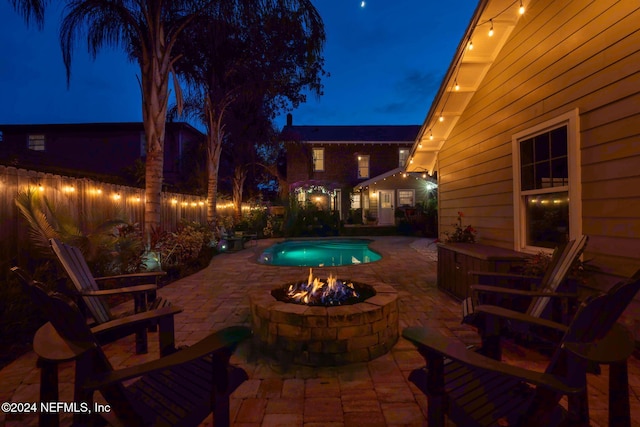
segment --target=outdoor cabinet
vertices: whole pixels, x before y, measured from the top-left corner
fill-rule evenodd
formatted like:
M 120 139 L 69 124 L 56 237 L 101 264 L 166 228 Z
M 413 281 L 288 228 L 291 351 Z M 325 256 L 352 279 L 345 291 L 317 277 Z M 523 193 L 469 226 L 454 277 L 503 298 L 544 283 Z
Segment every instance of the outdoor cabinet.
M 437 285 L 439 289 L 458 299 L 464 299 L 469 295 L 468 291 L 469 287 L 474 284 L 474 277 L 467 274 L 471 271 L 509 272 L 515 265 L 521 265 L 525 258 L 526 254 L 502 248 L 473 243 L 439 243 L 438 248 L 438 260 Z

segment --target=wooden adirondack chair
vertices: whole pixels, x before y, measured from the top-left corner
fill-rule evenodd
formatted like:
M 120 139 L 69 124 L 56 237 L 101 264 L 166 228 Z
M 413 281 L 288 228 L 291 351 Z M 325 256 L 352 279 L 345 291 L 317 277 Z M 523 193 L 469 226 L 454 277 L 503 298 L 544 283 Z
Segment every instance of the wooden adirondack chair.
M 510 284 L 519 283 L 519 288 L 478 284 L 470 287 L 471 296 L 465 299 L 462 304 L 463 312 L 463 323 L 468 323 L 479 327 L 482 336 L 484 323 L 482 316 L 490 315 L 495 312 L 504 313 L 504 310 L 520 311 L 529 316 L 549 319 L 567 324 L 570 320 L 573 311 L 571 306 L 577 305 L 577 290 L 569 290 L 569 292 L 557 292 L 566 280 L 571 268 L 581 255 L 588 241 L 587 235 L 580 238 L 570 242 L 555 249 L 550 263 L 542 279 L 530 276 L 526 276 L 507 273 L 483 272 L 470 272 L 483 280 L 489 278 Z M 531 335 L 531 330 L 528 326 L 515 327 L 510 331 L 526 335 Z M 549 304 L 552 299 L 559 300 L 562 309 L 559 316 L 553 312 L 553 304 Z M 523 306 L 518 307 L 517 302 L 529 301 Z M 552 335 L 544 338 L 557 341 Z
M 98 285 L 99 281 L 114 280 L 129 282 L 142 279 L 155 279 L 159 275 L 164 275 L 164 272 L 151 272 L 94 278 L 80 249 L 62 242 L 56 239 L 50 239 L 51 246 L 59 261 L 76 289 L 74 296 L 81 301 L 83 306 L 96 324 L 99 325 L 120 318 L 114 315 L 104 298 L 111 295 L 132 294 L 134 298 L 134 313 L 141 313 L 147 311 L 153 313 L 160 309 L 163 314 L 167 312 L 175 314 L 180 313 L 182 309 L 171 305 L 165 300 L 154 297 L 157 289 L 157 284 L 148 284 L 120 287 L 112 289 L 101 289 Z M 147 329 L 156 327 L 156 322 L 152 313 L 146 326 L 138 325 L 136 332 L 136 352 L 139 354 L 147 352 Z M 173 331 L 161 331 L 172 336 Z M 147 298 L 150 293 L 153 297 L 151 302 Z M 163 352 L 170 352 L 172 349 L 164 349 Z M 124 313 L 123 317 L 129 316 L 131 313 Z
M 589 426 L 588 402 L 586 394 L 586 369 L 589 361 L 612 364 L 610 391 L 610 425 L 630 426 L 626 360 L 634 349 L 633 339 L 629 331 L 616 321 L 640 288 L 640 269 L 631 279 L 617 284 L 607 293 L 590 296 L 582 303 L 569 326 L 546 321 L 545 327 L 554 327 L 565 332 L 563 338 L 557 346 L 544 373 L 531 371 L 503 363 L 468 349 L 458 341 L 422 327 L 405 328 L 402 335 L 414 344 L 426 361 L 428 369 L 413 370 L 409 378 L 428 396 L 428 426 L 433 427 L 444 427 L 445 414 L 458 426 L 545 426 L 566 425 Z M 559 405 L 560 399 L 568 395 L 568 411 Z M 522 315 L 520 321 L 540 322 L 539 318 Z
M 66 360 L 76 360 L 74 401 L 87 403 L 93 409 L 93 397 L 95 390 L 100 392 L 115 415 L 123 425 L 140 426 L 197 426 L 213 411 L 215 426 L 229 426 L 229 395 L 248 377 L 244 370 L 230 365 L 229 360 L 237 344 L 251 335 L 251 330 L 240 326 L 228 327 L 212 334 L 192 346 L 156 360 L 127 368 L 114 370 L 75 302 L 63 294 L 45 291 L 40 283 L 30 280 L 28 287 L 33 300 L 43 311 L 50 322 L 41 328 L 34 341 L 34 348 L 46 354 L 70 353 Z M 86 425 L 101 422 L 99 414 L 74 414 L 74 425 Z M 128 380 L 140 378 L 132 383 Z

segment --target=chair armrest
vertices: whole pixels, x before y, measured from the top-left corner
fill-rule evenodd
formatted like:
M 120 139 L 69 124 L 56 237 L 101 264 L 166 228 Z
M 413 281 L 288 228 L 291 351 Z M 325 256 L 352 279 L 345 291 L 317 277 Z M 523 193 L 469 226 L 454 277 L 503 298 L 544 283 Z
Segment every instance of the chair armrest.
M 577 298 L 577 293 L 564 293 L 554 292 L 534 291 L 530 291 L 486 285 L 473 285 L 469 287 L 471 291 L 476 292 L 493 293 L 508 294 L 517 296 L 538 297 L 568 298 Z
M 110 373 L 98 375 L 91 378 L 83 384 L 83 388 L 90 390 L 94 390 L 112 384 L 117 383 L 153 372 L 192 361 L 218 351 L 234 348 L 237 344 L 251 336 L 251 329 L 243 326 L 232 326 L 213 333 L 208 336 L 194 345 L 159 359 L 131 367 L 109 372 Z
M 557 330 L 562 332 L 566 332 L 567 326 L 563 324 L 541 318 L 528 315 L 523 313 L 497 306 L 489 305 L 479 305 L 474 308 L 476 314 L 482 313 L 486 315 L 490 315 L 502 318 L 530 324 L 536 326 L 540 326 Z
M 137 326 L 144 325 L 167 316 L 173 316 L 183 311 L 183 308 L 171 305 L 155 310 L 147 311 L 131 315 L 103 323 L 91 328 L 92 333 L 97 335 L 101 334 L 114 332 L 121 329 L 129 329 L 134 330 Z
M 76 291 L 75 294 L 81 296 L 105 296 L 121 294 L 126 293 L 136 293 L 153 291 L 157 290 L 157 285 L 153 284 L 149 284 L 145 285 L 140 285 L 110 289 L 99 290 L 91 291 L 88 290 L 84 291 Z
M 164 271 L 156 271 L 154 272 L 145 272 L 128 274 L 109 276 L 98 277 L 94 277 L 94 281 L 117 280 L 137 279 L 148 278 L 156 278 L 161 276 L 165 276 L 167 273 Z
M 410 327 L 403 330 L 402 335 L 420 349 L 436 353 L 443 357 L 454 360 L 462 364 L 489 371 L 498 373 L 533 384 L 555 390 L 564 394 L 578 394 L 584 390 L 584 386 L 573 386 L 560 378 L 549 374 L 533 371 L 503 363 L 482 355 L 474 351 L 467 349 L 465 345 L 454 339 L 442 335 L 436 331 L 421 327 Z

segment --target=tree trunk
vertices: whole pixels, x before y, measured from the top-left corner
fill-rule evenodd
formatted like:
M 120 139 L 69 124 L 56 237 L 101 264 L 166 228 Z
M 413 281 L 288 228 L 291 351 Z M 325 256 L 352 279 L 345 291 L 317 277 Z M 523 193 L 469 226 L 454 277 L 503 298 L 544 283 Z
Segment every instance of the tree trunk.
M 169 65 L 165 58 L 167 54 L 163 46 L 155 50 L 156 54 L 144 60 L 141 68 L 142 104 L 147 153 L 145 175 L 145 209 L 144 220 L 145 242 L 149 245 L 152 232 L 160 228 L 161 222 L 161 196 L 163 177 L 165 127 L 168 101 L 168 89 Z
M 243 188 L 247 173 L 245 166 L 237 166 L 234 170 L 233 187 L 233 196 L 234 214 L 236 221 L 240 221 L 242 217 L 241 206 L 242 202 Z
M 225 106 L 220 107 L 217 115 L 211 100 L 207 98 L 205 102 L 206 114 L 208 120 L 207 127 L 208 131 L 207 136 L 207 169 L 208 173 L 207 206 L 207 220 L 209 224 L 212 224 L 216 217 L 217 205 L 217 190 L 219 167 L 220 159 L 224 137 L 224 127 L 222 122 Z

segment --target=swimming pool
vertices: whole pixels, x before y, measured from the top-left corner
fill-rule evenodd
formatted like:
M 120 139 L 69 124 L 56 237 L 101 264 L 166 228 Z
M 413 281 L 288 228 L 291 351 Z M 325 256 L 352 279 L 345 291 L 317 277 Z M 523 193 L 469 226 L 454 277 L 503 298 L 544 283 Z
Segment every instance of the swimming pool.
M 368 246 L 371 240 L 359 239 L 318 239 L 316 240 L 290 240 L 272 245 L 263 252 L 258 259 L 259 263 L 283 266 L 303 266 L 316 267 L 349 265 L 373 262 L 381 259 L 381 255 L 371 250 Z

